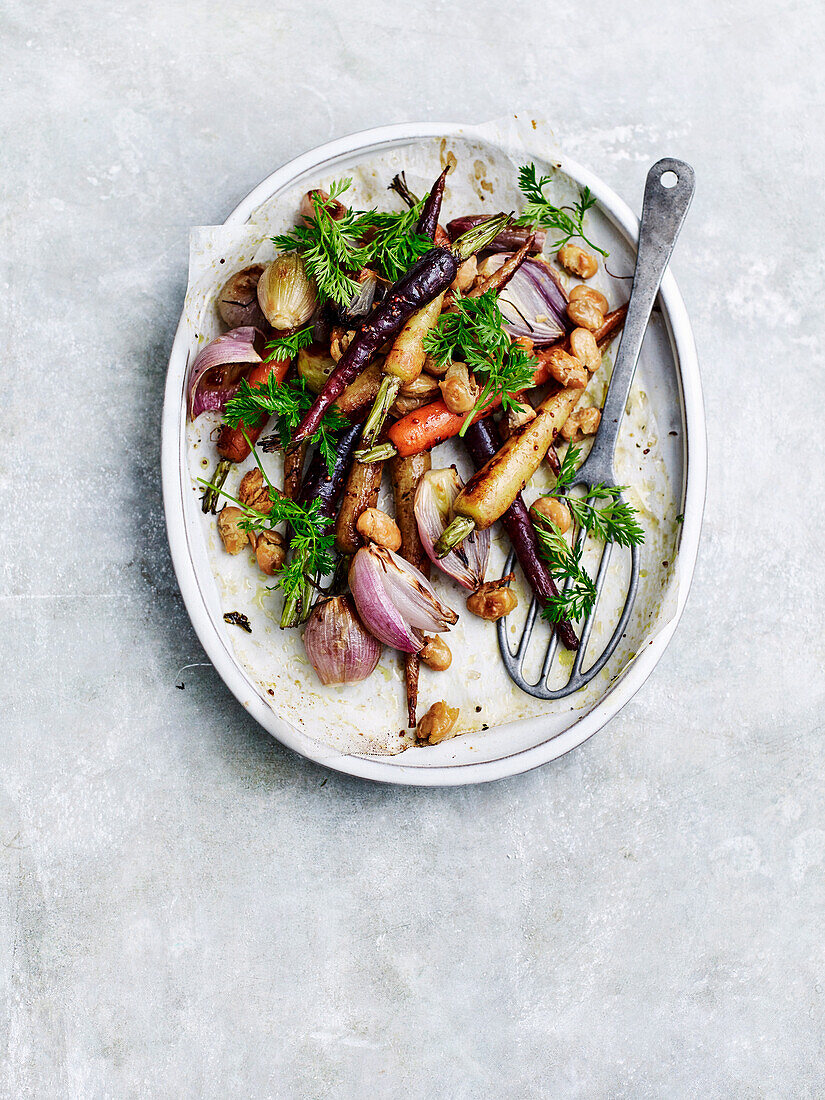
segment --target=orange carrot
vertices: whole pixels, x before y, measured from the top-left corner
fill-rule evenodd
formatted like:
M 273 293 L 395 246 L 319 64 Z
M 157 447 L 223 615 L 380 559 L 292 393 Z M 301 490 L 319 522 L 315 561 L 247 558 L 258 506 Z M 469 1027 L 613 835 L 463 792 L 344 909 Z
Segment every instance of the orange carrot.
M 466 418 L 466 414 L 457 414 L 450 411 L 442 400 L 438 400 L 410 413 L 396 421 L 387 432 L 388 440 L 400 456 L 405 457 L 433 447 L 458 434 Z M 593 334 L 601 346 L 608 341 L 622 324 L 627 309 L 623 306 L 606 315 L 603 325 Z M 548 349 L 534 353 L 539 366 L 534 373 L 532 386 L 542 385 L 550 379 L 550 358 Z M 501 404 L 501 398 L 497 396 L 473 418 L 473 424 L 487 415 Z
M 255 427 L 245 427 L 242 421 L 235 429 L 223 424 L 217 443 L 217 450 L 223 459 L 238 463 L 242 462 L 250 455 L 250 447 L 243 433 L 243 428 L 253 445 L 265 429 L 268 417 L 262 416 Z M 292 359 L 273 359 L 273 360 L 256 364 L 245 378 L 252 388 L 266 382 L 271 374 L 279 384 L 283 383 Z

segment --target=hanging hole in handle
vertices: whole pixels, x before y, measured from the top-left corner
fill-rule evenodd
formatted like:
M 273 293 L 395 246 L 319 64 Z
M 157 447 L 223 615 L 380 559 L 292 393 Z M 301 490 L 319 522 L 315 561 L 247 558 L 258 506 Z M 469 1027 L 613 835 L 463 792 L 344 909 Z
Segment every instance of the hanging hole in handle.
M 665 171 L 660 178 L 660 182 L 662 186 L 668 189 L 675 187 L 678 182 L 678 177 L 674 171 Z

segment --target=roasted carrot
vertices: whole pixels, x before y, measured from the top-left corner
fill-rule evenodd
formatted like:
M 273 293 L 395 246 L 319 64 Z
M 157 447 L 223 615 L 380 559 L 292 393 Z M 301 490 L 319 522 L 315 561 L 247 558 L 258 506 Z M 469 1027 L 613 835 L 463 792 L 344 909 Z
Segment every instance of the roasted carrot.
M 355 462 L 350 469 L 335 526 L 335 547 L 341 554 L 354 554 L 361 546 L 363 541 L 357 530 L 358 519 L 367 508 L 376 506 L 382 477 L 383 463 L 365 463 Z
M 444 291 L 431 302 L 416 312 L 404 326 L 395 341 L 382 366 L 383 376 L 371 410 L 367 418 L 362 436 L 362 448 L 357 457 L 363 458 L 362 452 L 372 447 L 383 428 L 390 409 L 394 404 L 402 385 L 408 385 L 420 376 L 426 356 L 423 345 L 424 337 L 437 322 L 441 312 L 444 296 Z
M 243 432 L 248 436 L 253 445 L 263 432 L 267 423 L 267 417 L 261 417 L 257 425 L 247 427 L 242 422 L 234 429 L 225 424 L 221 429 L 217 444 L 217 450 L 221 457 L 235 463 L 243 462 L 252 452 Z M 274 376 L 278 384 L 283 383 L 292 359 L 273 359 L 273 360 L 256 364 L 245 378 L 251 387 L 267 382 L 269 376 Z
M 416 232 L 430 240 L 434 240 L 443 199 L 446 177 L 452 166 L 448 164 L 444 169 L 434 184 L 421 212 L 416 228 Z
M 395 457 L 390 464 L 395 506 L 396 520 L 402 536 L 401 555 L 429 577 L 431 563 L 421 542 L 414 512 L 414 499 L 420 478 L 431 468 L 430 453 L 421 453 L 407 458 Z M 405 684 L 407 700 L 409 727 L 415 727 L 420 663 L 419 654 L 407 653 L 405 657 Z
M 400 418 L 387 430 L 388 444 L 385 448 L 375 448 L 375 458 L 389 458 L 394 454 L 408 456 L 433 447 L 458 434 L 466 418 L 466 414 L 457 414 L 450 411 L 442 400 L 437 400 Z M 594 334 L 601 348 L 605 346 L 622 324 L 627 308 L 623 306 L 605 316 L 604 324 Z M 539 365 L 533 376 L 533 386 L 542 385 L 551 378 L 548 349 L 534 353 Z M 473 423 L 477 422 L 500 405 L 500 398 L 496 397 L 474 417 Z
M 226 425 L 222 425 L 218 439 L 217 448 L 220 459 L 212 479 L 212 488 L 207 488 L 202 497 L 202 509 L 204 513 L 210 512 L 215 513 L 219 496 L 219 491 L 223 486 L 233 463 L 243 462 L 251 452 L 249 443 L 244 436 L 243 428 L 252 444 L 256 443 L 266 426 L 267 419 L 263 417 L 255 427 L 245 427 L 242 422 L 234 429 Z M 283 381 L 291 363 L 291 359 L 274 359 L 256 364 L 245 377 L 252 387 L 265 382 L 273 374 L 279 384 Z
M 410 190 L 406 182 L 405 174 L 401 172 L 394 177 L 387 189 L 396 191 L 407 205 L 411 208 L 415 206 L 419 200 Z M 447 231 L 441 224 L 436 224 L 432 238 L 437 246 L 450 247 L 451 239 Z
M 509 221 L 509 216 L 502 214 L 462 237 L 449 249 L 435 247 L 425 254 L 396 282 L 382 302 L 375 306 L 369 316 L 361 325 L 320 393 L 296 430 L 293 441 L 298 442 L 314 434 L 328 408 L 369 364 L 384 344 L 396 335 L 415 312 L 446 290 L 455 278 L 460 263 L 482 247 Z
M 389 427 L 387 434 L 389 443 L 393 445 L 396 454 L 402 457 L 406 457 L 424 450 L 429 450 L 447 439 L 457 435 L 467 418 L 466 413 L 454 413 L 449 410 L 443 400 L 439 399 L 424 407 L 407 414 Z M 500 404 L 500 399 L 493 399 L 488 407 L 480 411 L 474 419 L 481 419 Z
M 579 400 L 583 392 L 581 388 L 565 388 L 550 395 L 538 406 L 536 418 L 515 431 L 492 458 L 469 480 L 453 502 L 455 518 L 439 539 L 436 548 L 440 556 L 461 543 L 473 529 L 482 530 L 491 526 L 511 505 L 524 486 L 536 472 L 549 447 Z
M 362 437 L 362 448 L 372 447 L 381 431 L 402 384 L 413 382 L 421 373 L 425 358 L 423 339 L 440 317 L 445 290 L 412 315 L 403 326 L 382 366 L 383 378 L 372 409 L 367 418 Z M 419 216 L 416 229 L 419 234 L 433 240 L 437 227 L 447 173 L 451 168 L 447 165 L 434 185 Z
M 367 414 L 374 401 L 379 389 L 381 378 L 380 364 L 376 362 L 367 367 L 344 391 L 334 403 L 335 409 L 352 422 L 362 421 Z
M 537 540 L 527 507 L 519 491 L 508 509 L 500 516 L 527 579 L 542 606 L 546 606 L 549 600 L 558 595 L 558 590 L 547 566 L 539 553 Z M 472 426 L 465 435 L 464 442 L 476 466 L 480 468 L 495 455 L 502 445 L 501 437 L 491 417 L 487 417 Z M 560 640 L 566 648 L 573 650 L 578 648 L 579 641 L 571 624 L 565 619 L 554 625 Z
M 344 429 L 337 438 L 335 463 L 331 474 L 320 451 L 316 451 L 305 473 L 298 498 L 299 502 L 305 506 L 316 500 L 320 501 L 320 514 L 332 518 L 352 456 L 352 452 L 359 433 L 359 427 L 355 425 Z M 314 590 L 312 578 L 307 578 L 301 589 L 291 598 L 285 598 L 280 624 L 284 628 L 296 625 L 304 620 L 309 613 Z M 287 539 L 289 542 L 291 532 L 287 530 Z
M 295 500 L 302 480 L 303 469 L 306 452 L 306 444 L 300 444 L 296 447 L 290 447 L 284 453 L 284 497 Z
M 385 360 L 382 368 L 384 375 L 391 376 L 399 381 L 395 387 L 414 381 L 421 373 L 426 356 L 423 345 L 424 338 L 437 322 L 441 312 L 444 296 L 444 292 L 414 314 L 401 330 Z
M 547 396 L 536 409 L 536 418 L 515 431 L 505 442 L 501 448 L 468 482 L 453 502 L 454 519 L 436 543 L 437 552 L 441 557 L 458 545 L 475 529 L 484 530 L 500 518 L 535 472 L 585 391 L 581 388 L 566 387 Z

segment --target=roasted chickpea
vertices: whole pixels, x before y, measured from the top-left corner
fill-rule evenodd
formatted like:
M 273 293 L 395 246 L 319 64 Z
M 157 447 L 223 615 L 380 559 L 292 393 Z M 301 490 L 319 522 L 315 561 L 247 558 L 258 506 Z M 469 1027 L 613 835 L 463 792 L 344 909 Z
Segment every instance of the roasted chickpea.
M 578 441 L 584 437 L 595 434 L 601 422 L 601 411 L 593 406 L 573 412 L 562 427 L 561 432 L 562 437 L 569 442 Z
M 478 396 L 478 387 L 474 380 L 470 378 L 467 366 L 460 362 L 452 362 L 448 368 L 444 380 L 439 384 L 444 402 L 450 411 L 457 414 L 469 412 L 472 408 Z
M 531 516 L 535 519 L 541 517 L 547 519 L 557 527 L 562 534 L 569 530 L 571 519 L 568 507 L 562 502 L 555 498 L 545 497 L 539 497 L 530 508 Z
M 258 534 L 255 550 L 258 567 L 268 576 L 272 576 L 282 568 L 285 558 L 284 540 L 281 534 L 276 531 L 266 530 Z
M 364 510 L 358 518 L 356 525 L 357 531 L 365 541 L 370 541 L 394 551 L 399 551 L 401 544 L 401 536 L 399 528 L 392 518 L 380 509 L 372 507 Z
M 588 380 L 588 375 L 584 366 L 575 358 L 560 348 L 553 348 L 548 352 L 547 361 L 551 375 L 563 386 L 573 388 L 584 388 Z
M 593 276 L 598 271 L 598 262 L 594 256 L 578 246 L 568 242 L 558 252 L 557 259 L 561 266 L 574 275 L 582 279 L 587 279 Z
M 456 735 L 453 731 L 459 715 L 459 708 L 450 707 L 445 701 L 439 701 L 432 705 L 418 723 L 416 730 L 417 740 L 433 745 Z
M 571 299 L 568 304 L 567 309 L 568 316 L 577 326 L 594 331 L 600 328 L 604 321 L 604 313 L 600 310 L 589 300 Z
M 588 436 L 594 435 L 598 429 L 601 421 L 601 410 L 595 407 L 589 407 L 578 411 L 577 416 L 578 423 L 583 435 Z
M 596 340 L 592 332 L 585 328 L 576 328 L 571 333 L 569 339 L 572 355 L 583 364 L 590 373 L 594 373 L 601 366 L 601 353 Z
M 499 425 L 502 436 L 506 439 L 519 429 L 536 418 L 536 412 L 527 400 L 516 403 L 513 407 L 509 408 Z
M 575 413 L 570 415 L 561 428 L 559 433 L 562 439 L 570 443 L 578 441 L 582 438 L 580 433 L 578 421 Z
M 239 527 L 239 522 L 245 517 L 242 509 L 235 506 L 225 506 L 217 516 L 218 531 L 226 551 L 231 554 L 239 554 L 248 544 L 247 531 Z
M 399 417 L 420 408 L 436 399 L 440 394 L 437 380 L 428 374 L 423 372 L 416 379 L 401 386 L 399 394 L 391 408 L 391 414 Z
M 273 502 L 270 489 L 266 484 L 260 469 L 256 466 L 245 474 L 240 483 L 238 494 L 239 498 L 244 505 L 266 514 L 271 510 Z
M 426 355 L 422 371 L 429 375 L 437 378 L 445 376 L 450 363 L 439 364 L 431 355 Z
M 425 636 L 425 644 L 419 655 L 421 661 L 429 668 L 436 671 L 445 671 L 451 666 L 452 655 L 448 645 L 437 635 L 432 636 Z
M 451 285 L 450 289 L 457 290 L 462 293 L 466 292 L 473 284 L 477 275 L 477 257 L 473 255 L 459 266 L 456 277 Z
M 589 301 L 599 310 L 603 313 L 607 313 L 609 308 L 608 302 L 605 296 L 599 291 L 592 287 L 579 284 L 572 288 L 569 294 L 570 301 Z
M 393 403 L 390 409 L 390 415 L 395 418 L 400 418 L 423 407 L 430 402 L 428 398 L 424 397 L 410 397 L 400 394 Z
M 409 397 L 424 398 L 428 400 L 434 400 L 438 395 L 438 382 L 433 378 L 423 373 L 411 382 L 402 384 L 399 391 L 401 395 Z
M 467 608 L 474 614 L 488 621 L 495 621 L 508 614 L 518 606 L 518 597 L 502 580 L 483 583 L 466 601 Z

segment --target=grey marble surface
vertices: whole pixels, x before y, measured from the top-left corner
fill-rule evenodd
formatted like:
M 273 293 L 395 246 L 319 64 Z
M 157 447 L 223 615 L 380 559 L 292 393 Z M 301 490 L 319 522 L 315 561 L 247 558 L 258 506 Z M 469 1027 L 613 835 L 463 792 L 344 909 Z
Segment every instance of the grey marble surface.
M 822 323 L 825 16 L 821 4 L 779 0 L 558 4 L 469 2 L 258 3 L 1 0 L 3 307 L 0 593 L 3 610 L 0 772 L 0 1095 L 10 1097 L 814 1097 L 823 1095 L 825 841 L 823 715 Z M 434 791 L 383 788 L 329 774 L 282 749 L 252 723 L 206 662 L 178 596 L 165 539 L 159 481 L 159 421 L 165 366 L 185 284 L 188 226 L 220 221 L 250 186 L 291 155 L 334 136 L 380 123 L 444 117 L 482 121 L 517 108 L 548 115 L 568 153 L 591 166 L 637 208 L 647 165 L 664 154 L 694 163 L 699 193 L 674 266 L 695 325 L 707 400 L 711 465 L 705 532 L 692 598 L 667 656 L 629 707 L 586 746 L 540 771 L 477 789 Z

